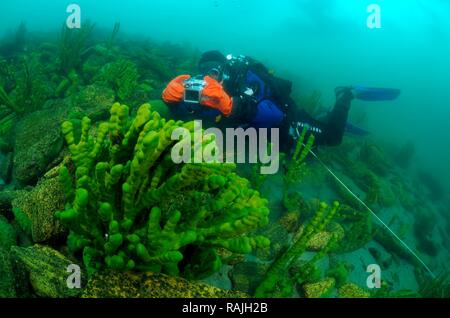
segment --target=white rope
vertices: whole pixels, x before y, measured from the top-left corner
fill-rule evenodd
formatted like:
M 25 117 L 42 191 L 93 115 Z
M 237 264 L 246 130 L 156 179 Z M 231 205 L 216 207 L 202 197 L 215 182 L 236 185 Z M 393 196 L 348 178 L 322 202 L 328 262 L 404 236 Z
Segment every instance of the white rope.
M 426 264 L 404 241 L 386 224 L 356 195 L 345 185 L 321 159 L 311 150 L 309 150 L 310 152 L 328 172 L 346 189 L 349 193 L 369 211 L 387 230 L 406 248 L 424 267 L 434 279 L 436 277 L 429 267 Z

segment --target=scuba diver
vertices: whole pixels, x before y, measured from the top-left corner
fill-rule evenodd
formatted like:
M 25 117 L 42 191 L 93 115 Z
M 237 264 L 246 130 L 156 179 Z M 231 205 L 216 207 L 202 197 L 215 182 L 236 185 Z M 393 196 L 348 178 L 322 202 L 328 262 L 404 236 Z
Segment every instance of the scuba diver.
M 384 89 L 350 86 L 336 88 L 336 103 L 325 121 L 315 119 L 297 105 L 290 96 L 292 89 L 292 82 L 276 77 L 261 63 L 249 57 L 243 56 L 224 55 L 218 51 L 209 51 L 202 54 L 198 66 L 199 75 L 192 77 L 188 75 L 181 75 L 172 80 L 162 93 L 162 98 L 168 106 L 175 117 L 180 117 L 184 119 L 200 119 L 205 120 L 220 127 L 265 128 L 280 128 L 280 144 L 284 150 L 290 149 L 305 127 L 311 133 L 315 135 L 315 145 L 323 145 L 332 146 L 339 145 L 348 126 L 347 121 L 351 103 L 354 98 L 371 101 L 376 100 L 388 100 L 395 99 L 401 91 L 394 89 Z

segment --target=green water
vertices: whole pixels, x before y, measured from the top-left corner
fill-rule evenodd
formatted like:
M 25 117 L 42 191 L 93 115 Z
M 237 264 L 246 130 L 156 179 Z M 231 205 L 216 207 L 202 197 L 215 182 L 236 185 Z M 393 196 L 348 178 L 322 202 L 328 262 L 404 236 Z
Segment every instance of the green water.
M 86 114 L 96 123 L 107 120 L 109 108 L 114 101 L 128 103 L 132 116 L 141 104 L 148 102 L 165 118 L 172 115 L 160 100 L 161 92 L 172 78 L 181 74 L 196 72 L 196 62 L 203 51 L 212 50 L 249 56 L 263 63 L 277 76 L 293 81 L 292 97 L 316 116 L 331 109 L 335 101 L 334 88 L 343 85 L 360 85 L 399 88 L 402 94 L 394 101 L 372 103 L 354 100 L 348 121 L 370 132 L 366 137 L 345 136 L 341 146 L 317 149 L 319 161 L 310 154 L 302 169 L 302 177 L 286 187 L 284 171 L 263 178 L 255 177 L 252 165 L 240 165 L 237 170 L 267 199 L 270 210 L 269 225 L 258 232 L 269 237 L 273 245 L 269 258 L 255 253 L 239 257 L 209 275 L 195 279 L 223 288 L 252 294 L 269 267 L 313 216 L 317 206 L 314 200 L 349 206 L 371 221 L 336 219 L 356 246 L 338 251 L 327 251 L 316 264 L 320 275 L 306 282 L 293 281 L 293 291 L 287 297 L 305 297 L 305 286 L 333 276 L 329 270 L 342 264 L 347 270 L 346 282 L 355 284 L 374 297 L 390 297 L 412 295 L 400 292 L 405 290 L 421 297 L 448 296 L 448 281 L 437 283 L 433 278 L 447 272 L 450 259 L 450 195 L 450 149 L 448 140 L 450 113 L 450 3 L 443 0 L 413 1 L 339 0 L 207 0 L 185 1 L 180 0 L 84 1 L 75 2 L 81 9 L 81 31 L 96 24 L 83 43 L 79 44 L 79 58 L 67 69 L 61 69 L 61 28 L 70 14 L 65 11 L 70 1 L 21 1 L 3 0 L 0 7 L 0 89 L 0 129 L 0 229 L 4 246 L 0 246 L 0 264 L 8 274 L 7 262 L 15 257 L 14 248 L 26 248 L 36 243 L 55 249 L 69 257 L 66 247 L 67 233 L 49 234 L 27 233 L 20 224 L 16 207 L 23 208 L 33 224 L 40 217 L 36 209 L 26 210 L 18 198 L 24 190 L 37 192 L 46 172 L 58 165 L 68 153 L 60 133 L 60 121 L 76 118 L 79 129 L 81 116 Z M 120 83 L 105 79 L 108 65 L 118 65 L 125 61 L 129 78 Z M 367 286 L 369 264 L 381 265 L 383 288 L 378 291 Z M 17 276 L 0 284 L 0 297 L 41 295 L 37 289 L 11 291 L 8 287 Z M 370 29 L 366 23 L 371 14 L 367 9 L 370 4 L 379 4 L 381 28 Z M 298 270 L 318 253 L 311 248 L 300 256 L 290 271 Z M 301 203 L 309 206 L 305 209 L 286 207 L 286 195 L 301 195 Z M 362 200 L 386 224 L 382 224 L 364 207 L 349 199 L 349 190 Z M 337 282 L 328 297 L 341 296 Z M 77 44 L 68 40 L 67 52 L 76 52 Z M 348 190 L 340 191 L 336 187 L 337 178 L 347 186 Z M 318 103 L 306 102 L 311 93 L 320 98 Z M 121 24 L 117 34 L 111 33 L 116 22 Z M 386 225 L 399 237 L 386 233 Z M 81 262 L 82 256 L 70 255 Z M 364 237 L 364 233 L 372 233 L 371 238 Z

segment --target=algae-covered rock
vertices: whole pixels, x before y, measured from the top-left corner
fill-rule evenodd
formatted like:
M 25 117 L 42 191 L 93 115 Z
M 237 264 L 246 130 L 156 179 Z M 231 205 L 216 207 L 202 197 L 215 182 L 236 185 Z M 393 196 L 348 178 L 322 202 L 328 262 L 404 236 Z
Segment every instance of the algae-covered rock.
M 338 292 L 339 298 L 368 298 L 370 297 L 370 293 L 364 290 L 355 284 L 351 283 L 347 283 L 338 289 Z
M 67 117 L 69 107 L 55 103 L 55 106 L 61 106 L 34 112 L 23 117 L 18 123 L 15 130 L 14 156 L 13 160 L 14 164 L 13 173 L 13 177 L 22 185 L 31 185 L 37 182 L 38 178 L 47 171 L 48 166 L 63 148 L 63 140 L 60 131 L 61 122 Z
M 103 85 L 94 84 L 85 87 L 76 94 L 70 97 L 70 103 L 73 107 L 72 108 L 72 112 L 77 110 L 82 114 L 79 116 L 88 116 L 94 120 L 98 120 L 108 116 L 111 103 L 114 103 L 115 98 L 115 94 L 113 90 Z
M 325 231 L 321 231 L 323 232 L 319 232 L 312 236 L 311 240 L 307 243 L 307 250 L 312 251 L 319 251 L 326 247 L 328 244 L 333 235 L 332 233 Z
M 338 240 L 338 244 L 332 248 L 332 251 L 338 253 L 348 253 L 359 249 L 363 247 L 373 239 L 373 225 L 371 215 L 367 212 L 362 212 L 347 205 L 343 205 L 338 216 L 341 226 L 341 230 L 337 230 L 336 233 L 341 233 L 343 228 L 343 236 Z
M 20 210 L 28 216 L 31 221 L 31 230 L 33 241 L 37 243 L 51 240 L 64 234 L 64 228 L 54 216 L 55 212 L 64 208 L 64 202 L 65 200 L 64 193 L 57 177 L 40 181 L 36 187 L 31 191 L 18 196 L 13 202 L 13 207 Z
M 229 277 L 232 283 L 233 290 L 236 290 L 251 294 L 253 294 L 257 286 L 264 276 L 269 266 L 266 264 L 261 264 L 254 262 L 246 262 L 235 265 L 229 273 Z
M 373 237 L 376 242 L 383 246 L 384 249 L 390 253 L 395 255 L 407 261 L 415 266 L 421 266 L 420 262 L 393 236 L 392 236 L 390 232 L 383 227 L 376 225 L 374 227 L 374 235 Z
M 298 230 L 299 223 L 300 217 L 300 213 L 295 211 L 293 212 L 286 212 L 279 220 L 280 225 L 284 227 L 289 233 L 293 233 Z
M 244 262 L 245 258 L 245 254 L 234 253 L 224 248 L 221 248 L 217 249 L 217 254 L 220 258 L 223 264 L 227 264 L 231 266 Z
M 365 162 L 373 171 L 380 175 L 384 175 L 391 169 L 392 165 L 391 161 L 380 147 L 372 143 L 367 143 L 361 148 L 360 155 L 361 160 Z
M 36 294 L 41 297 L 60 298 L 71 297 L 75 297 L 79 294 L 81 289 L 76 288 L 72 289 L 68 287 L 67 281 L 71 273 L 67 271 L 69 266 L 75 263 L 67 258 L 59 252 L 47 246 L 36 245 L 27 248 L 17 247 L 12 247 L 11 251 L 13 258 L 23 266 L 29 274 L 29 280 Z M 82 273 L 81 277 L 82 281 L 84 276 Z
M 329 296 L 331 292 L 335 285 L 335 279 L 333 278 L 326 278 L 323 280 L 318 282 L 305 284 L 303 286 L 303 290 L 306 298 L 320 298 Z
M 32 224 L 30 216 L 28 215 L 20 209 L 18 208 L 13 208 L 12 212 L 13 212 L 14 217 L 14 221 L 15 223 L 23 234 L 27 237 L 27 241 L 29 241 L 32 236 Z M 27 244 L 27 246 L 32 244 L 30 243 L 31 244 Z
M 312 251 L 319 251 L 325 248 L 329 245 L 331 239 L 334 235 L 336 242 L 340 242 L 345 236 L 345 231 L 343 227 L 338 223 L 334 222 L 330 222 L 330 223 L 327 227 L 326 231 L 322 231 L 317 233 L 312 236 L 310 240 L 307 244 L 307 250 Z M 335 246 L 328 247 L 333 250 L 337 247 Z
M 397 201 L 396 195 L 395 195 L 391 185 L 390 182 L 388 182 L 380 180 L 380 191 L 379 195 L 378 202 L 382 207 L 388 208 L 393 206 Z
M 147 272 L 143 273 L 125 272 L 117 272 L 109 271 L 99 272 L 95 273 L 88 283 L 81 296 L 84 298 L 244 298 L 249 296 L 241 292 L 225 290 L 206 284 L 193 281 L 189 281 L 178 277 L 173 277 L 163 274 L 159 274 Z
M 4 216 L 0 216 L 0 248 L 5 248 L 3 249 L 9 250 L 10 247 L 16 244 L 17 236 L 17 235 L 13 227 Z
M 10 259 L 10 254 L 5 248 L 0 248 L 0 298 L 12 298 L 16 297 L 15 282 L 14 274 L 12 266 Z

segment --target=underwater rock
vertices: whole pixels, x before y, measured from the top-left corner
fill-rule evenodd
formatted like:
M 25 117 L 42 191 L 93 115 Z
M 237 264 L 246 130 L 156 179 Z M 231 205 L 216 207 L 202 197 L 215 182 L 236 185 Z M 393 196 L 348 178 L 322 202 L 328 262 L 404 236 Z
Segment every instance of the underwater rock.
M 0 248 L 0 298 L 15 298 L 16 296 L 15 283 L 15 279 L 12 264 L 10 258 L 10 253 L 5 248 Z
M 39 177 L 47 171 L 48 165 L 58 154 L 63 149 L 63 139 L 60 132 L 60 125 L 67 115 L 70 109 L 67 105 L 59 108 L 57 107 L 34 112 L 23 117 L 18 123 L 15 130 L 14 159 L 13 176 L 21 186 L 32 185 L 37 182 Z
M 245 255 L 243 254 L 234 253 L 224 248 L 220 248 L 218 249 L 217 250 L 217 254 L 220 258 L 223 264 L 231 265 L 232 266 L 242 262 L 245 260 Z
M 438 223 L 437 213 L 430 207 L 423 208 L 418 206 L 415 211 L 414 229 L 414 233 L 417 243 L 417 248 L 422 252 L 434 257 L 437 256 L 439 248 L 437 243 L 432 239 L 434 229 Z
M 304 284 L 303 287 L 304 294 L 306 298 L 317 298 L 328 297 L 332 291 L 335 285 L 335 279 L 333 278 L 325 278 L 324 280 L 317 282 Z
M 395 178 L 391 181 L 391 183 L 392 187 L 391 188 L 395 196 L 406 211 L 413 211 L 421 202 L 417 199 L 414 197 L 412 189 L 399 177 Z
M 339 298 L 368 298 L 370 297 L 370 293 L 364 290 L 355 284 L 351 283 L 347 283 L 342 286 L 338 289 L 338 294 Z
M 172 277 L 167 275 L 147 272 L 140 273 L 130 272 L 119 272 L 107 270 L 109 271 L 99 272 L 95 273 L 88 283 L 81 296 L 83 298 L 246 298 L 250 296 L 241 292 L 225 290 L 202 283 L 187 280 L 177 277 Z
M 417 246 L 417 248 L 420 252 L 428 254 L 428 255 L 433 257 L 437 257 L 439 252 L 439 246 L 433 240 L 430 236 L 423 236 L 418 239 Z
M 115 94 L 113 90 L 105 86 L 97 84 L 93 84 L 85 87 L 81 89 L 78 93 L 73 95 L 69 98 L 69 102 L 72 107 L 72 112 L 79 110 L 80 115 L 80 119 L 84 116 L 88 116 L 94 121 L 95 121 L 107 118 L 108 116 L 111 104 L 113 104 L 115 100 Z
M 332 233 L 326 231 L 322 231 L 313 235 L 309 242 L 307 244 L 307 250 L 310 251 L 319 251 L 326 247 L 328 244 L 333 235 Z
M 407 261 L 415 266 L 421 266 L 420 262 L 394 237 L 392 235 L 388 230 L 383 227 L 374 224 L 374 234 L 373 239 L 378 243 L 383 246 L 384 249 L 390 253 L 394 254 L 399 257 Z
M 16 225 L 17 225 L 21 232 L 25 237 L 26 241 L 27 241 L 31 242 L 32 232 L 32 224 L 30 216 L 28 215 L 20 209 L 18 208 L 14 208 L 13 207 L 12 212 L 14 216 L 14 221 Z M 25 246 L 32 245 L 31 243 Z
M 292 212 L 288 212 L 283 215 L 278 221 L 279 223 L 287 232 L 292 233 L 296 232 L 298 230 L 300 217 L 300 213 L 296 211 Z
M 263 278 L 269 266 L 268 264 L 264 264 L 253 262 L 246 262 L 235 265 L 232 269 L 228 274 L 233 286 L 233 290 L 241 291 L 249 294 L 253 294 L 262 278 Z
M 8 221 L 6 218 L 0 215 L 0 248 L 5 248 L 3 249 L 9 250 L 10 247 L 16 245 L 17 239 L 17 234 L 14 228 Z
M 33 241 L 38 243 L 55 239 L 61 236 L 65 233 L 65 229 L 58 220 L 54 218 L 54 213 L 64 208 L 65 196 L 61 185 L 58 178 L 42 179 L 33 190 L 25 193 L 17 197 L 13 202 L 13 207 L 22 211 L 31 219 L 31 230 Z
M 67 285 L 67 280 L 70 274 L 67 270 L 69 265 L 76 264 L 75 262 L 67 258 L 59 252 L 49 247 L 40 245 L 36 245 L 27 248 L 19 247 L 11 247 L 12 257 L 24 267 L 29 274 L 29 280 L 36 294 L 41 297 L 59 298 L 74 297 L 79 296 L 80 290 L 76 288 L 70 289 Z M 81 274 L 82 281 L 85 275 Z
M 306 245 L 306 251 L 320 251 L 328 247 L 330 240 L 334 237 L 337 242 L 341 241 L 345 235 L 345 231 L 343 227 L 338 223 L 334 222 L 330 222 L 326 227 L 326 230 L 318 232 L 313 234 L 309 240 Z M 297 236 L 301 235 L 305 228 L 304 226 L 301 226 L 296 235 Z M 329 247 L 332 248 L 334 247 Z
M 380 178 L 376 177 L 376 175 L 372 173 L 368 173 L 365 177 L 366 193 L 365 203 L 370 205 L 373 204 L 377 204 L 384 208 L 388 208 L 393 206 L 398 201 L 394 193 L 390 182 Z
M 387 269 L 392 265 L 393 258 L 392 257 L 384 258 L 382 257 L 382 253 L 377 249 L 373 247 L 369 247 L 368 250 L 369 252 L 372 256 L 377 264 L 379 264 L 382 268 Z
M 356 184 L 359 189 L 365 192 L 366 196 L 363 200 L 367 205 L 378 204 L 383 207 L 391 207 L 396 203 L 397 199 L 393 189 L 397 186 L 389 180 L 382 179 L 378 175 L 385 175 L 389 170 L 391 166 L 384 161 L 379 162 L 378 160 L 385 160 L 381 151 L 375 146 L 366 144 L 361 150 L 363 161 L 356 158 L 355 161 L 347 161 L 347 159 L 339 158 L 337 161 L 343 165 L 346 177 Z M 333 177 L 330 174 L 326 179 L 332 188 L 343 202 L 357 209 L 363 208 L 361 203 L 344 187 Z M 362 198 L 362 193 L 355 194 Z M 380 167 L 372 167 L 378 163 Z
M 348 253 L 359 249 L 363 247 L 373 239 L 373 225 L 371 216 L 367 211 L 362 212 L 347 205 L 342 205 L 337 217 L 340 222 L 340 227 L 344 229 L 344 234 L 341 238 L 336 246 L 332 250 L 333 252 L 340 253 Z M 339 232 L 342 230 L 336 230 Z
M 379 189 L 378 204 L 383 207 L 386 208 L 392 207 L 397 201 L 397 199 L 392 188 L 392 186 L 390 182 L 382 180 L 380 180 L 379 183 Z
M 366 163 L 369 168 L 375 172 L 380 175 L 384 175 L 391 169 L 392 165 L 390 161 L 385 154 L 381 148 L 374 144 L 370 144 L 367 141 L 361 149 L 360 154 L 360 159 Z

